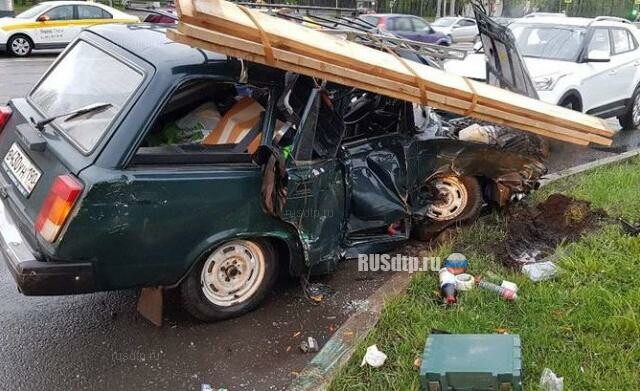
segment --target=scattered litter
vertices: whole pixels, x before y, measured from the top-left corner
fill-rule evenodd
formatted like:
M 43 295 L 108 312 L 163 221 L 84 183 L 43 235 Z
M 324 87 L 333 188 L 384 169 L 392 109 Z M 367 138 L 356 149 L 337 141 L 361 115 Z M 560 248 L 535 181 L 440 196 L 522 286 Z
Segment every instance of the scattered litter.
M 455 275 L 461 274 L 466 272 L 468 267 L 468 260 L 466 256 L 460 253 L 452 253 L 445 259 L 444 266 L 449 272 Z
M 467 291 L 473 289 L 475 285 L 475 281 L 473 276 L 469 274 L 464 273 L 455 276 L 456 282 L 456 289 L 459 291 Z
M 503 334 L 509 334 L 510 332 L 510 330 L 505 328 L 499 328 L 495 329 L 496 333 Z
M 530 280 L 534 282 L 538 282 L 547 280 L 551 279 L 556 275 L 558 271 L 558 267 L 555 263 L 550 261 L 545 261 L 547 262 L 542 262 L 527 264 L 522 267 L 522 271 Z
M 564 383 L 563 377 L 558 377 L 553 371 L 548 368 L 545 368 L 542 373 L 540 380 L 539 386 L 541 391 L 563 391 Z
M 456 291 L 456 279 L 455 275 L 449 272 L 447 268 L 442 268 L 439 273 L 441 295 L 446 304 L 454 304 L 457 302 Z
M 376 344 L 368 347 L 361 363 L 361 367 L 367 365 L 367 364 L 372 367 L 377 368 L 381 367 L 385 362 L 387 358 L 387 355 L 379 350 Z
M 515 293 L 519 292 L 518 291 L 518 287 L 517 284 L 506 280 L 503 280 L 501 284 L 501 287 L 512 291 Z
M 222 387 L 215 389 L 209 384 L 202 384 L 201 387 L 201 391 L 227 391 L 229 390 L 225 387 Z
M 415 369 L 419 369 L 421 367 L 422 361 L 422 357 L 418 356 L 415 357 L 413 365 Z
M 294 338 L 300 336 L 302 333 L 299 331 L 298 331 L 294 333 L 293 336 Z
M 459 140 L 463 141 L 467 141 L 495 145 L 499 144 L 498 139 L 498 128 L 493 126 L 482 126 L 477 123 L 475 123 L 459 131 Z
M 311 353 L 318 352 L 319 350 L 319 346 L 315 338 L 311 337 L 308 337 L 307 340 L 301 342 L 300 346 L 300 350 L 305 353 Z
M 326 284 L 318 283 L 310 283 L 303 278 L 302 284 L 305 295 L 313 304 L 320 304 L 326 297 L 331 295 L 335 292 L 333 288 Z
M 620 218 L 619 220 L 625 232 L 630 235 L 640 235 L 640 224 L 638 223 L 633 224 L 624 220 Z
M 478 282 L 479 287 L 488 290 L 492 291 L 498 294 L 499 296 L 508 301 L 514 301 L 517 299 L 517 295 L 514 291 L 502 287 L 487 281 L 480 279 Z
M 351 300 L 346 303 L 343 307 L 345 313 L 356 312 L 360 312 L 367 311 L 369 308 L 370 304 L 368 300 Z

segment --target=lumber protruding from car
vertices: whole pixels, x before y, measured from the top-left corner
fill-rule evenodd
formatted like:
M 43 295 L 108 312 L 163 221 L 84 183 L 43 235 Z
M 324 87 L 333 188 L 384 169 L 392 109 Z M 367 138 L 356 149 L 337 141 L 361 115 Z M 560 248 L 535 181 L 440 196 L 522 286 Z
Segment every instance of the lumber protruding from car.
M 178 0 L 180 20 L 177 30 L 169 30 L 168 35 L 172 40 L 285 70 L 323 79 L 399 99 L 428 105 L 435 108 L 518 129 L 551 138 L 580 145 L 596 144 L 611 145 L 614 132 L 601 119 L 549 104 L 489 85 L 462 78 L 425 65 L 399 59 L 396 55 L 371 48 L 258 12 L 241 8 L 237 5 L 223 0 Z

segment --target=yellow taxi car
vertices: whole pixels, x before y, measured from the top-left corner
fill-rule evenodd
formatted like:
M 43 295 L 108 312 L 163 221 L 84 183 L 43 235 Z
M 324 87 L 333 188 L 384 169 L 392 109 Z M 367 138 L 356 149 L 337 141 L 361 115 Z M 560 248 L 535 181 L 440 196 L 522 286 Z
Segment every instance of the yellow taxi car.
M 52 49 L 63 48 L 75 38 L 83 28 L 97 24 L 114 23 L 139 23 L 139 18 L 102 4 L 82 1 L 47 1 L 27 10 L 13 18 L 0 18 L 0 50 L 8 52 L 16 56 L 24 57 L 29 55 L 33 49 Z

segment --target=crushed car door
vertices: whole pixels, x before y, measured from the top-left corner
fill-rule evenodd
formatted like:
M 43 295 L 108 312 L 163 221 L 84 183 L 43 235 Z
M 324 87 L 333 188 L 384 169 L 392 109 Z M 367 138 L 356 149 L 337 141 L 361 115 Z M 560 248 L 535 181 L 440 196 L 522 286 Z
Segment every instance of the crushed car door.
M 283 138 L 288 138 L 287 133 L 295 133 L 287 161 L 287 169 L 288 178 L 286 202 L 280 217 L 295 226 L 299 233 L 304 250 L 306 263 L 316 274 L 331 270 L 342 255 L 342 245 L 345 209 L 345 180 L 343 167 L 336 154 L 344 131 L 344 124 L 333 108 L 327 93 L 310 78 L 298 76 L 290 93 L 285 92 L 287 98 L 284 106 L 295 112 L 302 112 L 296 131 L 283 133 Z
M 349 98 L 349 103 L 345 110 L 344 121 L 347 128 L 343 145 L 345 152 L 345 166 L 347 170 L 348 245 L 353 246 L 375 241 L 380 242 L 402 240 L 406 239 L 410 230 L 410 209 L 408 203 L 408 189 L 411 182 L 409 169 L 412 152 L 415 147 L 413 138 L 408 136 L 404 129 L 407 115 L 411 115 L 412 107 L 404 102 L 366 92 L 359 91 Z

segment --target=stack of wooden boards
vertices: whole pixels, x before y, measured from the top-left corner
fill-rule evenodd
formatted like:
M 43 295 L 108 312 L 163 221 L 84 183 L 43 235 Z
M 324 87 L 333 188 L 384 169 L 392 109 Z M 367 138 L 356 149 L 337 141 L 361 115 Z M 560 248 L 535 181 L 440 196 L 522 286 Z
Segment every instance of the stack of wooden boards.
M 614 132 L 601 119 L 549 104 L 482 83 L 477 82 L 424 65 L 402 59 L 393 53 L 384 52 L 315 30 L 222 0 L 178 0 L 179 23 L 177 29 L 168 30 L 169 39 L 204 49 L 349 86 L 463 115 L 580 145 L 597 144 L 610 146 Z

